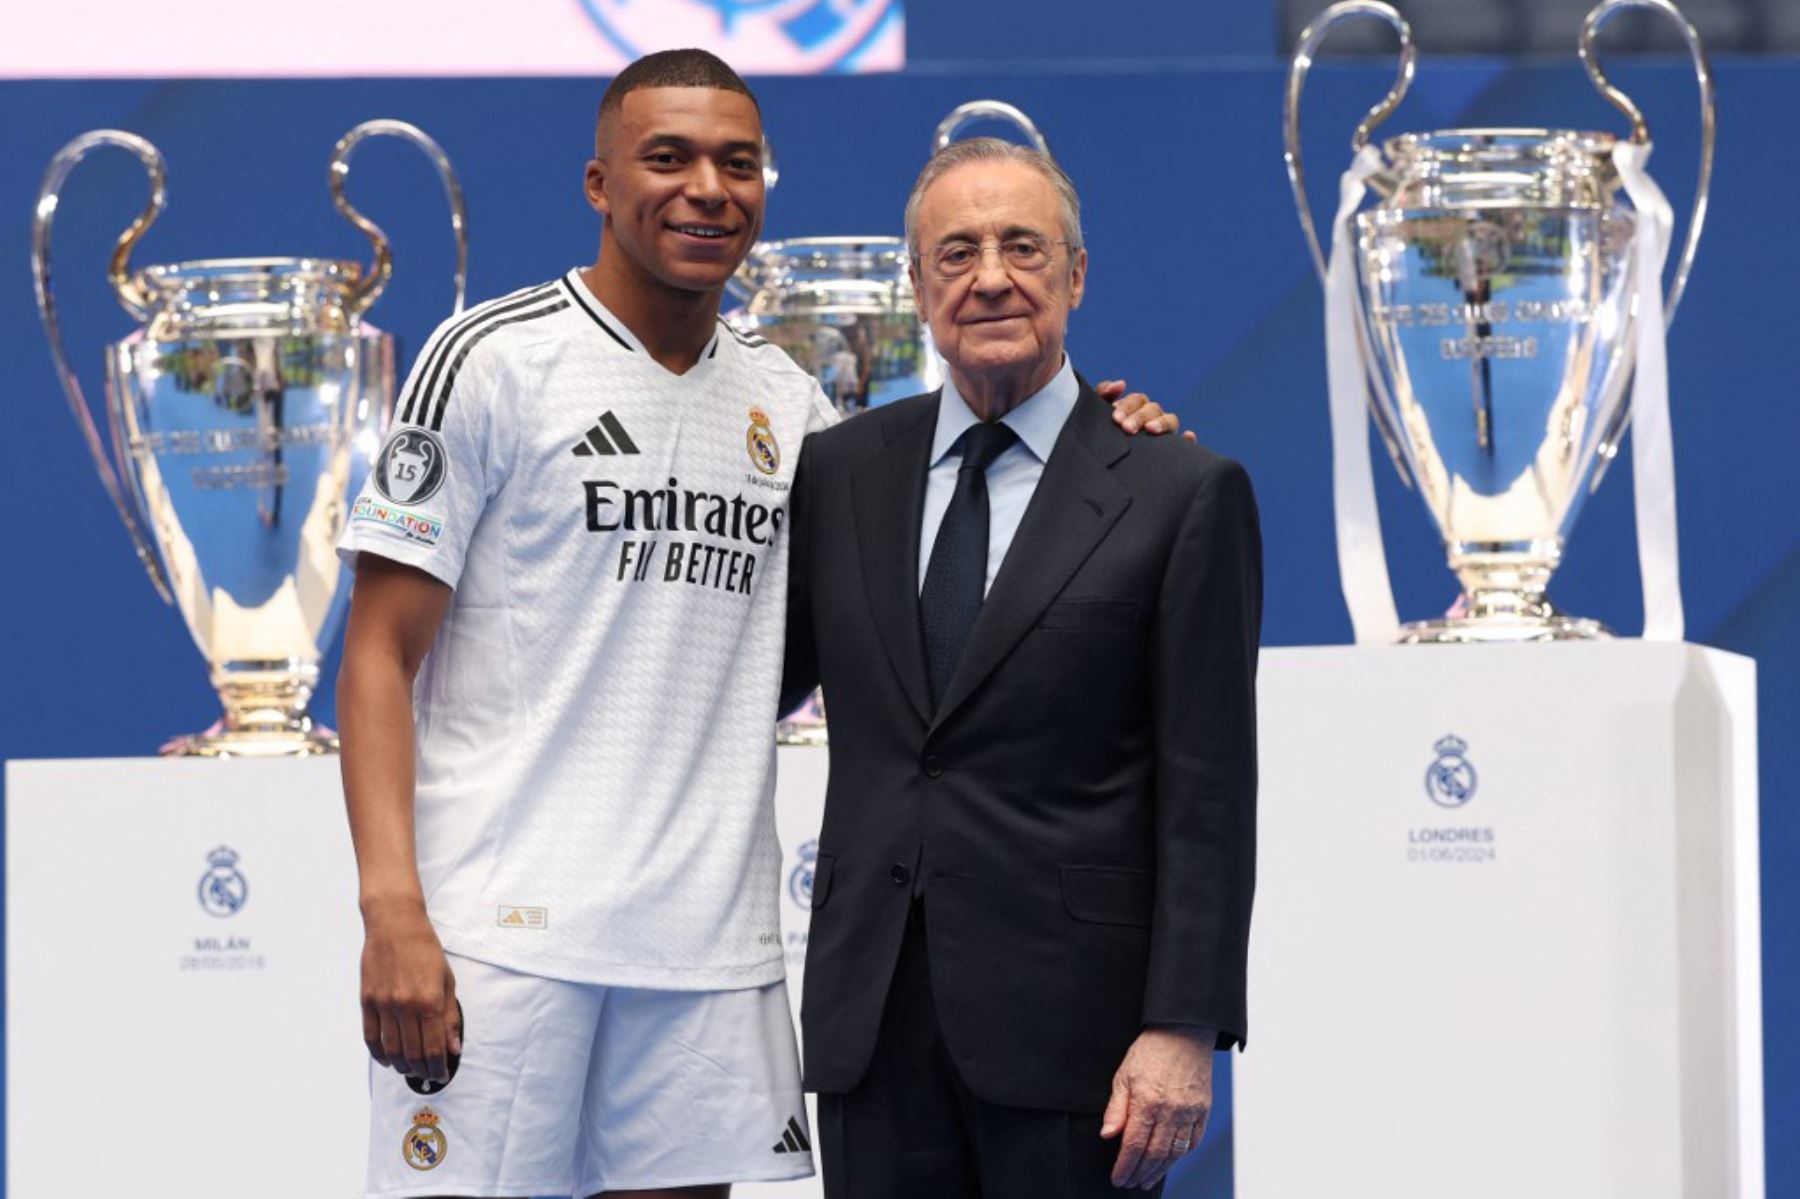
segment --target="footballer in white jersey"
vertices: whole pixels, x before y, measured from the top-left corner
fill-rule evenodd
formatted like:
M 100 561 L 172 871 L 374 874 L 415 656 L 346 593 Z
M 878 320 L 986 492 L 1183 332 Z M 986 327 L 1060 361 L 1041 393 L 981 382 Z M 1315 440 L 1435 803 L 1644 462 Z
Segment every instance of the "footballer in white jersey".
M 544 988 L 598 1014 L 621 1005 L 606 992 L 756 992 L 712 1003 L 686 1041 L 728 1021 L 704 1054 L 712 1059 L 770 1042 L 761 1029 L 775 1024 L 780 1053 L 727 1101 L 713 1072 L 676 1071 L 655 1089 L 684 1122 L 723 1103 L 708 1121 L 741 1126 L 753 1161 L 723 1160 L 724 1178 L 787 1177 L 807 1171 L 807 1154 L 778 1151 L 789 1119 L 806 1135 L 787 1022 L 778 911 L 780 854 L 774 822 L 774 717 L 781 673 L 787 563 L 782 534 L 800 440 L 836 417 L 817 384 L 777 348 L 719 323 L 698 361 L 680 376 L 663 367 L 576 272 L 476 308 L 437 330 L 400 393 L 394 425 L 354 506 L 339 551 L 413 566 L 455 590 L 412 689 L 417 748 L 414 799 L 417 870 L 433 928 L 454 960 L 469 1027 L 455 1085 L 433 1094 L 429 1146 L 456 1143 L 517 1115 L 480 1094 L 471 1120 L 461 1096 L 479 1076 L 511 1089 L 510 1063 L 481 1062 L 482 1035 L 519 1005 L 470 990 L 470 979 L 494 980 L 510 996 L 520 985 L 470 962 L 588 988 Z M 383 1194 L 412 1194 L 420 1164 L 377 1138 L 370 1166 Z M 374 1090 L 385 1123 L 413 1129 L 420 1094 L 385 1070 Z M 691 1154 L 673 1171 L 608 1176 L 598 1150 L 574 1181 L 583 1188 L 690 1177 Z M 558 1040 L 560 1056 L 608 1068 L 621 1049 Z M 539 1083 L 531 1107 L 568 1105 L 569 1087 Z M 519 1183 L 561 1182 L 543 1163 Z M 637 1023 L 612 1038 L 640 1042 L 648 1035 Z M 627 1106 L 603 1120 L 616 1140 Z M 621 1085 L 600 1071 L 595 1090 L 616 1093 Z
M 778 928 L 779 852 L 773 821 L 773 737 L 785 630 L 787 502 L 802 439 L 835 418 L 819 387 L 775 348 L 718 321 L 723 286 L 759 235 L 764 197 L 761 119 L 750 91 L 725 63 L 702 51 L 670 51 L 641 58 L 611 82 L 601 106 L 586 195 L 604 219 L 599 263 L 480 306 L 443 324 L 426 345 L 399 396 L 393 427 L 351 511 L 340 549 L 357 570 L 338 696 L 345 790 L 361 880 L 363 1034 L 372 1057 L 369 1195 L 390 1196 L 656 1195 L 723 1199 L 732 1181 L 795 1178 L 813 1170 Z M 1134 395 L 1117 419 L 1152 429 L 1161 410 Z
M 782 534 L 801 439 L 836 419 L 818 384 L 777 347 L 719 324 L 697 364 L 679 376 L 660 365 L 572 270 L 562 278 L 476 308 L 437 331 L 400 394 L 395 423 L 352 510 L 341 553 L 370 553 L 423 570 L 455 591 L 414 687 L 416 859 L 433 924 L 446 951 L 544 977 L 633 988 L 723 990 L 774 983 L 783 977 L 771 722 L 780 686 L 787 565 Z
M 718 1199 L 733 1181 L 791 1178 L 813 1172 L 777 923 L 779 853 L 772 819 L 773 741 L 786 603 L 784 523 L 800 440 L 832 415 L 816 385 L 776 349 L 728 331 L 717 319 L 724 284 L 761 231 L 761 118 L 745 84 L 713 55 L 681 50 L 642 59 L 615 78 L 603 100 L 585 189 L 603 221 L 599 263 L 463 313 L 437 330 L 400 393 L 393 427 L 351 512 L 341 548 L 357 569 L 338 698 L 346 797 L 362 886 L 364 1036 L 372 1057 L 368 1194 L 386 1196 L 670 1195 Z

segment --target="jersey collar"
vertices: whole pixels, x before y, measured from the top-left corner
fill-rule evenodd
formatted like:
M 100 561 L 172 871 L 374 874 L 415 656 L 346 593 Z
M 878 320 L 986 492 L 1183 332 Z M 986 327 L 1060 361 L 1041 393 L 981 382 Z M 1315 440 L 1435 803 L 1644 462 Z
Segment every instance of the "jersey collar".
M 569 269 L 561 281 L 573 301 L 595 325 L 615 342 L 630 352 L 637 353 L 654 362 L 645 347 L 626 325 L 603 305 L 581 277 L 580 267 Z M 714 357 L 718 348 L 719 333 L 716 329 L 714 337 L 696 363 L 696 368 Z
M 1012 428 L 1029 452 L 1041 462 L 1047 462 L 1063 426 L 1078 401 L 1080 387 L 1071 362 L 1065 354 L 1061 368 L 1048 384 L 1005 414 L 1000 420 Z M 979 421 L 947 373 L 939 399 L 937 423 L 929 462 L 934 465 L 941 461 L 962 433 Z

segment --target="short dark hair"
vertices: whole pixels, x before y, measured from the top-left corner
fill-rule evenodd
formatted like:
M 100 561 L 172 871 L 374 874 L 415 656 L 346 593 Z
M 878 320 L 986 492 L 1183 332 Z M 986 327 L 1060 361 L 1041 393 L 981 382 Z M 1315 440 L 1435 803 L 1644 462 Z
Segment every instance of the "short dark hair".
M 673 87 L 703 87 L 735 92 L 746 96 L 761 111 L 754 94 L 742 78 L 722 59 L 703 49 L 688 48 L 654 52 L 632 62 L 611 81 L 600 102 L 597 122 L 617 112 L 626 94 L 644 88 Z

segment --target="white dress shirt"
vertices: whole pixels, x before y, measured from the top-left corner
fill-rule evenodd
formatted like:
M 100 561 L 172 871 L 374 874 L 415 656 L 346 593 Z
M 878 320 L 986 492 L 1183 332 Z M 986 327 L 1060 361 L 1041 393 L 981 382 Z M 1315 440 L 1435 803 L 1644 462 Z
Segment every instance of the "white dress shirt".
M 1019 526 L 1056 441 L 1079 396 L 1079 383 L 1068 356 L 1052 380 L 1001 418 L 1019 438 L 990 464 L 986 472 L 989 503 L 989 538 L 984 596 L 992 585 Z M 947 376 L 939 403 L 926 483 L 917 580 L 922 591 L 936 537 L 953 494 L 962 454 L 956 440 L 979 420 Z

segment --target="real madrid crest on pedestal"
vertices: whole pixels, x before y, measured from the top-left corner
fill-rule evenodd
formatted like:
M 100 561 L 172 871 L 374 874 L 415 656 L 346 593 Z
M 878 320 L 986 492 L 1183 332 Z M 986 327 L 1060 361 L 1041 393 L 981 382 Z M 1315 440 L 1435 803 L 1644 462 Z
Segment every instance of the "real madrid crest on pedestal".
M 818 854 L 818 841 L 814 839 L 803 843 L 796 849 L 796 863 L 790 873 L 788 881 L 788 891 L 793 903 L 803 911 L 811 911 L 816 865 Z
M 1467 743 L 1452 733 L 1437 741 L 1434 746 L 1438 756 L 1428 769 L 1425 780 L 1428 797 L 1435 803 L 1443 807 L 1454 808 L 1463 806 L 1473 798 L 1478 784 L 1476 772 L 1466 756 Z
M 240 856 L 229 847 L 221 846 L 208 854 L 209 867 L 201 878 L 198 887 L 198 896 L 201 907 L 209 914 L 218 917 L 229 917 L 240 911 L 247 899 L 247 879 L 236 867 Z
M 434 1169 L 441 1164 L 447 1155 L 447 1138 L 439 1125 L 441 1118 L 432 1107 L 423 1106 L 413 1115 L 414 1122 L 403 1138 L 402 1155 L 406 1164 L 416 1170 L 425 1171 Z

